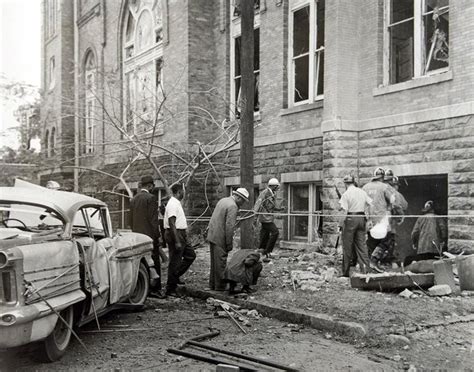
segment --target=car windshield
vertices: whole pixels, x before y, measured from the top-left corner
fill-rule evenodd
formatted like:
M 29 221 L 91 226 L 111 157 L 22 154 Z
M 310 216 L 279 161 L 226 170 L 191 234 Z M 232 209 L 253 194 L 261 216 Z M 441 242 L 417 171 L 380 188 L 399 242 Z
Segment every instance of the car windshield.
M 0 229 L 6 229 L 1 231 L 0 239 L 3 234 L 8 234 L 8 230 L 15 229 L 24 231 L 39 232 L 47 230 L 59 229 L 64 230 L 64 223 L 58 215 L 53 211 L 43 206 L 40 206 L 23 203 L 16 203 L 10 202 L 6 203 L 0 201 Z

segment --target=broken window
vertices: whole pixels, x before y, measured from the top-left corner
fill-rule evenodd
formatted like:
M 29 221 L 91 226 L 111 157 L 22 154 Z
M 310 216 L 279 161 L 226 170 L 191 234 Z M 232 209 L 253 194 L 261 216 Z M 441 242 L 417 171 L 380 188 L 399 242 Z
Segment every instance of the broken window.
M 388 6 L 386 36 L 388 52 L 384 54 L 388 55 L 388 70 L 384 78 L 384 84 L 392 84 L 406 81 L 449 67 L 449 0 L 386 0 L 386 6 Z
M 157 115 L 156 110 L 161 107 L 163 99 L 162 81 L 163 27 L 163 10 L 161 0 L 143 0 L 139 1 L 133 1 L 129 3 L 123 31 L 123 69 L 124 73 L 123 88 L 125 101 L 124 124 L 127 130 L 136 134 L 149 132 L 153 129 L 161 115 Z
M 241 36 L 239 36 L 234 39 L 234 85 L 236 113 L 236 117 L 240 117 L 241 107 L 242 109 L 241 84 L 241 68 L 240 64 L 241 54 Z M 259 47 L 260 43 L 259 36 L 259 30 L 258 28 L 254 30 L 254 73 L 255 81 L 254 104 L 254 111 L 257 112 L 259 111 L 259 97 L 258 93 L 259 75 Z
M 291 4 L 293 8 L 290 13 L 290 67 L 289 80 L 290 92 L 289 96 L 290 104 L 306 103 L 323 98 L 324 86 L 324 18 L 325 0 L 313 1 L 295 1 Z

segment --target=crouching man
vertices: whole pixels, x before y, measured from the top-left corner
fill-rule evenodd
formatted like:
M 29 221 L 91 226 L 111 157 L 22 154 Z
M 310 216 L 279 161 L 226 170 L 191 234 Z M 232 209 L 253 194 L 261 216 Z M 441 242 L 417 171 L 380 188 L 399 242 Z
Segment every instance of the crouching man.
M 249 285 L 256 285 L 262 269 L 262 264 L 260 260 L 260 254 L 256 251 L 249 249 L 242 249 L 234 253 L 227 265 L 224 276 L 227 282 L 229 282 L 229 293 L 230 295 L 238 293 L 235 289 L 239 282 L 242 286 L 241 292 L 248 293 L 252 293 L 255 291 Z

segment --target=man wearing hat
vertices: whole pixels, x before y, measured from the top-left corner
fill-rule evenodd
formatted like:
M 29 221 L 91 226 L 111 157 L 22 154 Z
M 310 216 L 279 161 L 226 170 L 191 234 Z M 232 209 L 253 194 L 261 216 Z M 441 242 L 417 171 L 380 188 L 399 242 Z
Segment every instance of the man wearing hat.
M 274 216 L 273 212 L 282 210 L 283 208 L 277 207 L 276 200 L 276 192 L 280 186 L 278 179 L 272 177 L 268 182 L 267 188 L 261 192 L 254 206 L 254 211 L 258 213 L 257 220 L 261 223 L 260 236 L 260 250 L 268 257 L 271 255 L 279 235 L 279 231 L 274 222 Z
M 446 222 L 445 222 L 444 218 L 436 217 L 434 202 L 430 200 L 424 204 L 422 211 L 424 216 L 418 218 L 415 224 L 411 235 L 413 246 L 416 250 L 417 253 L 416 260 L 432 259 L 441 254 L 441 252 L 446 248 L 447 234 Z M 404 262 L 407 264 L 410 262 Z
M 395 263 L 396 258 L 399 254 L 396 243 L 397 239 L 397 229 L 404 221 L 403 215 L 405 214 L 408 208 L 408 203 L 404 197 L 399 191 L 399 178 L 395 175 L 391 169 L 385 169 L 384 182 L 391 187 L 390 191 L 393 193 L 395 201 L 392 205 L 391 212 L 392 217 L 390 219 L 390 230 L 387 234 L 387 244 L 389 248 L 386 255 L 382 260 L 382 261 Z
M 244 188 L 239 188 L 232 192 L 231 196 L 223 198 L 218 202 L 214 210 L 209 223 L 207 239 L 210 244 L 210 258 L 211 260 L 209 285 L 211 290 L 224 291 L 226 286 L 225 276 L 224 275 L 227 262 L 228 253 L 233 249 L 233 238 L 237 225 L 237 214 L 240 207 L 246 202 L 248 202 L 249 192 Z
M 363 189 L 373 201 L 369 208 L 368 225 L 369 228 L 378 227 L 386 222 L 387 226 L 383 226 L 385 231 L 382 237 L 372 236 L 370 230 L 368 235 L 367 244 L 371 262 L 374 268 L 380 271 L 379 263 L 382 258 L 386 256 L 386 252 L 390 249 L 388 233 L 389 225 L 388 218 L 391 212 L 392 206 L 395 202 L 395 198 L 392 187 L 383 182 L 385 173 L 384 169 L 380 167 L 375 169 L 372 180 L 361 188 Z
M 366 242 L 366 215 L 371 204 L 372 200 L 365 191 L 355 186 L 355 178 L 351 175 L 346 175 L 343 180 L 346 189 L 339 202 L 342 209 L 346 212 L 346 216 L 343 222 L 342 227 L 343 260 L 342 267 L 342 275 L 349 278 L 350 267 L 356 255 L 362 273 L 367 273 L 369 270 L 369 261 Z
M 140 184 L 140 191 L 131 199 L 130 204 L 129 223 L 133 232 L 141 233 L 147 235 L 153 239 L 153 253 L 152 255 L 158 275 L 161 275 L 160 265 L 159 240 L 158 209 L 156 199 L 151 192 L 154 187 L 154 182 L 152 176 L 142 176 Z M 157 285 L 153 289 L 157 291 L 161 291 L 161 278 L 159 278 Z

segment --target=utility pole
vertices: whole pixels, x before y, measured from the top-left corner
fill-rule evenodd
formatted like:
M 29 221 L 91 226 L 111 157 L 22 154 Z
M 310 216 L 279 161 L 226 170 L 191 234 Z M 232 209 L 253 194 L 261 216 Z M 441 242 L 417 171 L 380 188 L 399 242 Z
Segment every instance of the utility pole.
M 241 58 L 240 62 L 241 72 L 241 116 L 240 141 L 241 145 L 240 150 L 240 172 L 241 186 L 246 188 L 250 194 L 246 209 L 252 209 L 254 202 L 254 105 L 255 88 L 254 65 L 254 0 L 240 0 L 241 14 Z M 252 227 L 252 219 L 247 219 L 241 225 L 241 248 L 246 249 L 254 249 L 254 233 Z

